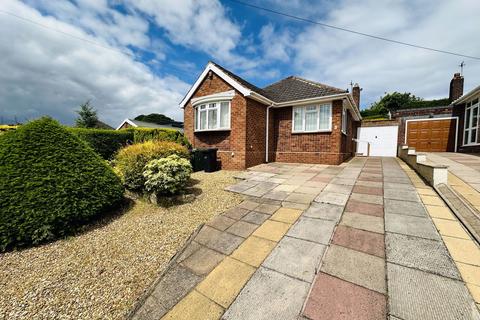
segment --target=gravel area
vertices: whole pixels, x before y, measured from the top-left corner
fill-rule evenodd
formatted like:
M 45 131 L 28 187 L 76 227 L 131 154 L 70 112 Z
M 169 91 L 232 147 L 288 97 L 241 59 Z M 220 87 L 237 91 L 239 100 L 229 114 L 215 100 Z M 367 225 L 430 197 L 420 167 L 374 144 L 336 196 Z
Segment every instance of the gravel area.
M 214 173 L 195 172 L 191 177 L 199 182 L 194 186 L 202 192 L 193 202 L 167 208 L 162 208 L 146 203 L 138 201 L 124 214 L 102 223 L 82 234 L 39 247 L 19 251 L 0 254 L 0 319 L 122 319 L 145 290 L 165 267 L 170 259 L 198 226 L 240 202 L 241 196 L 222 190 L 225 186 L 233 184 L 236 172 L 221 171 Z

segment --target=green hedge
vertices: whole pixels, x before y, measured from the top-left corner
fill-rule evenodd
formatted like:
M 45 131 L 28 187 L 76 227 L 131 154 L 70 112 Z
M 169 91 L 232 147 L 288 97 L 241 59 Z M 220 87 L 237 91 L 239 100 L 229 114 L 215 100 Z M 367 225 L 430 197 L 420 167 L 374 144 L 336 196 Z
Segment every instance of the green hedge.
M 166 141 L 175 142 L 187 147 L 188 148 L 191 146 L 187 139 L 181 131 L 170 129 L 158 129 L 138 128 L 134 128 L 134 142 L 139 143 L 151 140 Z
M 129 143 L 133 142 L 134 138 L 134 131 L 129 129 L 123 130 L 94 129 L 80 128 L 68 128 L 71 132 L 78 136 L 80 139 L 84 141 L 91 147 L 101 156 L 105 159 L 111 159 L 118 150 Z
M 21 126 L 16 130 L 0 135 L 0 250 L 44 242 L 70 234 L 83 224 L 116 205 L 122 200 L 124 191 L 120 181 L 108 164 L 86 144 L 55 121 L 49 118 L 43 118 Z

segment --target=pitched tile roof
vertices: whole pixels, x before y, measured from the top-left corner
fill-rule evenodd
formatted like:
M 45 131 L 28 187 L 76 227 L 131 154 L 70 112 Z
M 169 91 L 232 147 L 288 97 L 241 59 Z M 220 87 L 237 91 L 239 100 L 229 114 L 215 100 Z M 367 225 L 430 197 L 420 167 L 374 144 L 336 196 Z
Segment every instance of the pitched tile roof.
M 337 88 L 309 80 L 294 76 L 291 76 L 270 85 L 262 89 L 267 93 L 269 98 L 277 103 L 319 97 L 327 96 L 336 94 L 347 93 L 347 90 Z

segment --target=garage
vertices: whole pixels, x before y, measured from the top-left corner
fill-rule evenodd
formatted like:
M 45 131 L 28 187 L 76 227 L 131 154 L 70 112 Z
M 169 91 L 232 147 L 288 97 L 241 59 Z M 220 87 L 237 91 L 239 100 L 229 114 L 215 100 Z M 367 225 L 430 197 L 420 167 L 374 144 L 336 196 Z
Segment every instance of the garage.
M 391 125 L 373 125 L 368 122 L 364 122 L 361 127 L 358 128 L 357 135 L 357 153 L 366 156 L 378 156 L 395 157 L 397 153 L 398 129 L 398 123 Z M 388 124 L 392 124 L 393 122 L 384 121 Z
M 456 136 L 457 118 L 453 117 L 447 118 L 416 119 L 406 120 L 405 141 L 406 145 L 412 147 L 421 152 L 456 152 Z

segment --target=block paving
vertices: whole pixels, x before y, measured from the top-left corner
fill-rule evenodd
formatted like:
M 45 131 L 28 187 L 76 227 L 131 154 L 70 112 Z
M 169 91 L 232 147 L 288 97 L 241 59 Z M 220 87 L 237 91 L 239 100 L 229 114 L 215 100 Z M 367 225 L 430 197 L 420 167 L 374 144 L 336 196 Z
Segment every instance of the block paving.
M 263 164 L 238 174 L 239 182 L 226 189 L 245 195 L 245 201 L 205 224 L 173 259 L 167 269 L 150 288 L 129 315 L 131 319 L 414 319 L 480 319 L 480 249 L 434 191 L 412 170 L 397 158 L 354 158 L 339 166 L 275 163 Z

